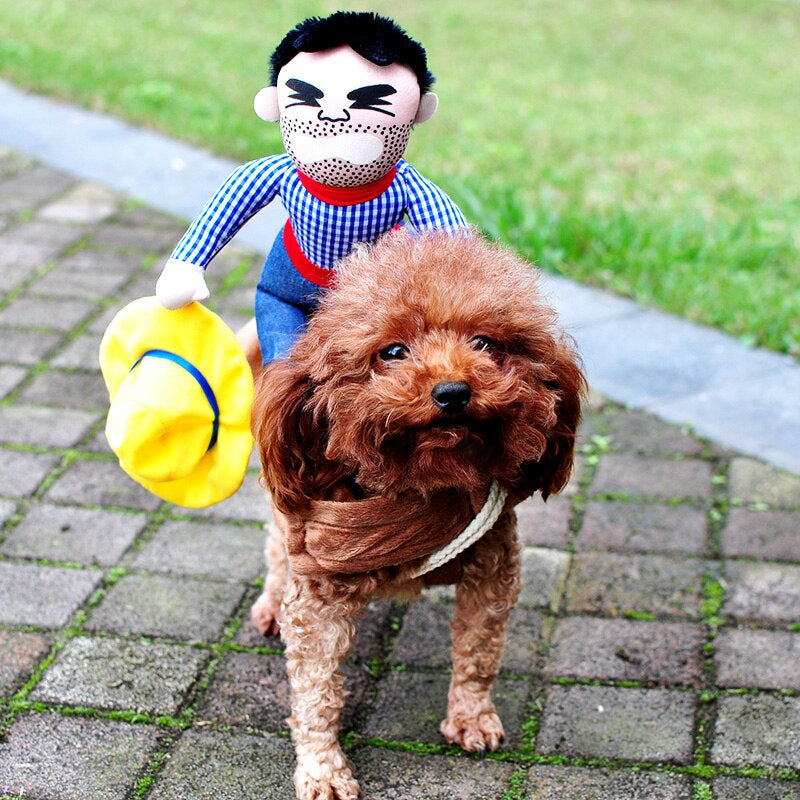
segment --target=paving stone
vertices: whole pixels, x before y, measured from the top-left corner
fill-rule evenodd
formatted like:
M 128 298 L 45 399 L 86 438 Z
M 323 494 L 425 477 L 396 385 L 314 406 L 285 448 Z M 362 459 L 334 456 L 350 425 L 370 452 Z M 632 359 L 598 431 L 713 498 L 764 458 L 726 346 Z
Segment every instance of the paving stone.
M 728 628 L 723 628 L 716 638 L 714 658 L 717 685 L 727 687 L 747 687 L 800 690 L 800 671 L 797 666 L 800 661 L 800 633 L 790 632 Z
M 702 562 L 657 555 L 623 555 L 611 553 L 587 553 L 575 555 L 574 564 L 567 586 L 567 609 L 571 612 L 599 612 L 611 615 L 618 615 L 633 612 L 694 618 L 698 616 L 701 578 L 704 570 Z
M 449 676 L 445 675 L 391 671 L 380 681 L 372 712 L 366 722 L 365 735 L 400 741 L 415 741 L 427 743 L 443 743 L 439 727 L 446 714 Z M 511 747 L 517 747 L 521 742 L 521 725 L 525 720 L 527 711 L 528 687 L 527 682 L 500 679 L 494 684 L 492 696 L 506 733 L 506 744 Z
M 109 404 L 109 395 L 100 373 L 71 373 L 58 370 L 48 370 L 35 376 L 19 395 L 20 402 L 33 405 L 49 405 L 77 409 L 107 411 Z
M 8 500 L 4 500 L 0 499 L 0 527 L 15 513 L 17 506 L 15 502 Z
M 114 214 L 119 208 L 121 201 L 118 197 L 105 188 L 95 184 L 81 183 L 57 199 L 40 208 L 37 217 L 42 219 L 66 222 L 91 224 L 99 222 Z
M 660 684 L 682 684 L 699 687 L 702 683 L 704 630 L 698 625 L 621 619 L 605 619 L 590 617 L 569 617 L 558 620 L 553 639 L 553 645 L 546 662 L 545 674 L 550 677 L 630 681 Z
M 0 407 L 0 442 L 63 448 L 71 447 L 79 442 L 99 419 L 98 414 L 74 409 L 41 407 L 19 404 Z
M 45 496 L 48 501 L 70 504 L 111 506 L 150 511 L 154 510 L 161 505 L 161 500 L 136 483 L 124 473 L 117 463 L 105 461 L 89 460 L 80 460 L 73 463 L 54 483 Z
M 711 465 L 704 461 L 693 459 L 670 459 L 624 453 L 604 455 L 600 460 L 589 491 L 593 494 L 620 494 L 635 497 L 706 499 L 711 497 Z
M 264 545 L 265 533 L 261 527 L 179 521 L 170 521 L 161 526 L 138 554 L 133 562 L 134 568 L 179 574 L 204 575 L 212 577 L 248 580 L 259 576 L 264 570 Z
M 216 672 L 201 704 L 196 713 L 199 719 L 227 725 L 238 725 L 275 732 L 286 731 L 285 721 L 291 712 L 289 684 L 284 656 L 253 653 L 228 652 Z M 362 713 L 374 682 L 363 668 L 345 665 L 343 671 L 347 696 L 341 718 L 342 731 L 350 731 Z
M 110 323 L 124 305 L 121 303 L 108 306 L 87 326 L 86 331 L 102 336 Z
M 130 202 L 118 218 L 119 222 L 127 225 L 141 227 L 149 226 L 158 229 L 168 229 L 173 231 L 175 236 L 180 237 L 186 229 L 186 222 L 167 213 L 155 210 L 134 200 Z M 224 249 L 223 254 L 230 248 L 237 249 L 237 245 L 232 242 Z
M 512 611 L 508 628 L 506 642 L 501 661 L 501 671 L 522 674 L 531 672 L 535 670 L 540 660 L 544 636 L 542 617 L 539 613 L 517 605 Z
M 265 491 L 258 483 L 258 474 L 247 472 L 241 486 L 235 494 L 219 503 L 204 509 L 182 509 L 176 505 L 174 513 L 186 513 L 197 517 L 209 519 L 234 519 L 246 521 L 263 522 L 271 521 L 271 511 Z
M 196 713 L 198 719 L 216 722 L 226 725 L 238 725 L 267 731 L 278 732 L 286 730 L 285 720 L 291 714 L 289 685 L 286 669 L 286 661 L 284 655 L 266 655 L 255 653 L 228 652 L 216 672 Z M 352 700 L 348 699 L 346 707 L 352 707 Z
M 358 623 L 358 627 L 356 639 L 352 646 L 349 658 L 362 664 L 367 664 L 374 659 L 383 659 L 386 654 L 386 643 L 392 631 L 392 621 L 396 614 L 394 604 L 389 600 L 377 600 L 368 604 L 363 617 Z
M 0 399 L 19 385 L 23 379 L 27 376 L 28 370 L 22 367 L 6 365 L 0 365 Z
M 0 209 L 3 213 L 18 212 L 37 206 L 55 196 L 67 191 L 75 182 L 73 178 L 42 165 L 35 165 L 16 174 L 0 182 Z
M 642 504 L 622 502 L 607 502 L 589 501 L 575 546 L 579 550 L 609 550 L 623 552 L 703 553 L 705 547 L 706 525 L 706 512 L 702 509 L 685 505 L 676 506 L 657 504 Z
M 101 246 L 119 250 L 137 251 L 143 254 L 150 253 L 162 253 L 166 255 L 173 250 L 180 236 L 176 238 L 174 229 L 157 230 L 151 226 L 135 225 L 128 225 L 122 221 L 105 225 L 97 230 L 93 235 L 91 241 L 91 246 Z
M 713 782 L 715 800 L 800 800 L 800 783 L 793 783 L 774 781 L 763 779 L 746 779 L 730 777 L 720 777 Z
M 773 560 L 800 561 L 800 513 L 784 511 L 753 511 L 742 508 L 733 508 L 729 512 L 726 526 L 721 533 L 721 542 L 722 552 L 728 556 L 745 556 Z
M 421 601 L 411 605 L 404 618 L 400 632 L 395 641 L 390 658 L 392 662 L 418 668 L 430 668 L 445 669 L 451 666 L 451 644 L 450 621 L 455 607 L 451 604 Z M 502 671 L 522 673 L 532 670 L 537 660 L 542 641 L 542 622 L 539 614 L 529 609 L 518 607 L 512 611 L 501 666 Z
M 567 547 L 571 534 L 570 526 L 571 508 L 571 499 L 559 496 L 549 498 L 547 502 L 542 502 L 541 496 L 537 495 L 517 506 L 518 532 L 520 543 L 524 546 L 532 546 L 551 547 L 563 550 Z
M 692 738 L 695 700 L 693 694 L 661 689 L 636 689 L 577 685 L 573 686 L 552 686 L 548 688 L 537 744 L 537 752 L 578 757 L 615 758 L 634 761 L 668 761 L 678 763 L 690 763 L 692 759 Z
M 105 275 L 109 275 L 129 279 L 134 275 L 142 270 L 143 262 L 141 256 L 124 254 L 117 252 L 111 253 L 106 249 L 99 249 L 86 246 L 59 259 L 58 263 L 50 275 L 61 272 L 70 277 L 75 277 L 82 273 L 91 276 L 99 277 Z
M 132 710 L 144 714 L 177 715 L 186 700 L 186 696 L 208 657 L 204 650 L 184 646 L 145 642 L 130 642 L 108 638 L 97 639 L 81 637 L 69 640 L 29 697 L 33 700 L 110 710 Z
M 112 632 L 124 635 L 137 634 L 163 637 L 186 641 L 212 641 L 217 639 L 229 617 L 233 615 L 244 593 L 243 585 L 155 575 L 128 575 L 123 577 L 109 590 L 108 594 L 85 626 L 86 630 Z
M 48 653 L 50 642 L 46 636 L 36 633 L 5 631 L 0 630 L 0 695 L 10 695 L 19 688 L 33 672 L 37 663 Z
M 496 800 L 504 795 L 514 770 L 513 765 L 489 760 L 479 761 L 464 757 L 422 756 L 376 748 L 361 748 L 353 754 L 356 776 L 361 785 L 363 800 Z
M 570 556 L 565 552 L 540 548 L 524 547 L 521 555 L 522 587 L 518 600 L 518 604 L 557 610 L 564 587 L 570 564 Z
M 293 778 L 294 756 L 292 745 L 288 740 L 274 737 L 192 730 L 187 730 L 176 744 L 157 779 L 153 791 L 147 796 L 152 800 L 174 800 L 179 797 L 194 800 L 285 800 L 294 796 Z
M 81 449 L 89 453 L 111 456 L 116 459 L 116 455 L 112 451 L 105 434 L 105 430 L 98 430 L 95 435 L 81 445 Z
M 734 458 L 731 463 L 729 473 L 729 489 L 731 498 L 749 502 L 763 503 L 780 508 L 800 508 L 800 477 L 773 468 L 755 460 L 747 458 Z
M 800 697 L 785 697 L 770 695 L 740 696 L 721 696 L 718 701 L 717 718 L 711 755 L 712 761 L 717 764 L 745 765 L 751 764 L 800 768 L 800 740 L 797 735 L 800 725 Z
M 40 220 L 33 220 L 18 225 L 3 236 L 5 240 L 12 243 L 18 242 L 35 244 L 36 246 L 50 248 L 51 255 L 55 255 L 66 247 L 76 243 L 85 233 L 85 227 L 80 225 L 66 224 Z
M 455 608 L 452 605 L 421 600 L 410 605 L 403 619 L 402 626 L 393 646 L 390 657 L 392 663 L 403 664 L 417 668 L 446 668 L 450 666 L 451 637 L 449 623 Z
M 574 458 L 572 471 L 567 486 L 557 495 L 560 497 L 574 498 L 581 490 L 581 480 L 586 467 L 586 463 L 585 458 L 578 453 Z
M 661 454 L 678 453 L 685 455 L 698 455 L 702 450 L 703 445 L 678 427 L 666 423 L 654 416 L 638 411 L 625 410 L 608 412 L 605 416 L 607 428 L 606 433 L 613 449 L 646 453 Z
M 86 300 L 91 299 L 98 300 L 109 296 L 121 290 L 131 276 L 123 272 L 74 271 L 61 264 L 30 286 L 29 293 L 36 296 L 56 296 L 60 298 L 76 298 Z
M 0 547 L 1 553 L 11 556 L 95 565 L 111 566 L 120 558 L 147 524 L 147 518 L 141 514 L 119 513 L 42 504 L 33 506 Z
M 6 293 L 19 290 L 28 282 L 32 280 L 41 265 L 42 250 L 33 244 L 3 242 L 2 235 L 0 232 L 0 269 L 3 275 L 3 281 L 0 296 Z
M 270 648 L 277 652 L 283 652 L 283 644 L 279 636 L 269 635 L 265 636 L 260 633 L 250 619 L 250 609 L 260 593 L 260 589 L 251 589 L 246 596 L 239 616 L 240 624 L 232 643 L 239 646 L 248 647 Z
M 34 328 L 51 329 L 64 332 L 71 330 L 95 308 L 93 304 L 77 299 L 52 299 L 28 297 L 19 297 L 0 311 L 0 325 L 17 328 Z
M 77 609 L 88 597 L 102 579 L 102 573 L 85 570 L 60 568 L 8 563 L 0 561 L 0 623 L 20 625 L 31 625 L 52 628 L 62 627 L 67 623 Z
M 58 333 L 31 331 L 4 330 L 0 336 L 0 361 L 14 364 L 27 365 L 36 365 L 50 354 L 62 340 L 62 335 Z
M 51 361 L 51 365 L 58 368 L 90 370 L 99 371 L 99 350 L 102 334 L 93 332 L 87 332 L 74 339 L 57 355 Z
M 686 776 L 670 775 L 654 772 L 641 772 L 565 766 L 535 765 L 528 773 L 525 784 L 526 800 L 688 800 L 692 797 L 690 781 Z
M 147 272 L 139 274 L 132 282 L 127 284 L 119 297 L 120 303 L 119 308 L 123 307 L 134 300 L 142 297 L 154 295 L 156 281 L 159 276 L 160 268 L 166 261 L 166 254 L 165 252 L 163 262 L 155 261 L 159 268 L 153 269 Z
M 57 456 L 28 452 L 21 452 L 0 448 L 0 494 L 15 497 L 20 497 L 33 493 L 45 477 L 55 467 L 59 460 Z
M 7 740 L 0 745 L 0 784 L 11 797 L 44 798 L 54 800 L 117 800 L 133 791 L 140 775 L 157 745 L 160 735 L 158 728 L 101 719 L 77 717 L 62 717 L 55 714 L 29 714 L 17 720 L 9 732 Z
M 596 410 L 590 407 L 588 403 L 584 403 L 576 440 L 576 447 L 580 450 L 594 447 L 594 441 L 595 437 L 603 437 L 607 429 L 607 414 L 600 410 Z
M 731 562 L 728 569 L 726 600 L 721 611 L 737 620 L 757 620 L 779 623 L 794 623 L 800 621 L 800 567 L 780 564 Z

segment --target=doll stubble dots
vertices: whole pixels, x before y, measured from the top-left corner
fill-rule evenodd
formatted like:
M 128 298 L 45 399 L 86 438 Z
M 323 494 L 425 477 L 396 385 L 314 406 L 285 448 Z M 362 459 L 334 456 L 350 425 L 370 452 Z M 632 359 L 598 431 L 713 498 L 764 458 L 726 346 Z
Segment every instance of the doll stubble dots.
M 301 171 L 317 182 L 336 187 L 352 187 L 370 183 L 381 178 L 395 166 L 406 149 L 413 123 L 389 125 L 366 125 L 361 123 L 293 120 L 283 116 L 280 121 L 281 133 L 286 151 Z M 337 138 L 336 157 L 322 157 L 309 162 L 297 156 L 299 148 L 293 146 L 293 139 L 296 143 L 299 138 L 317 140 Z M 360 140 L 365 135 L 373 136 L 384 143 L 378 157 L 366 164 L 349 161 L 347 156 L 348 148 L 357 136 Z

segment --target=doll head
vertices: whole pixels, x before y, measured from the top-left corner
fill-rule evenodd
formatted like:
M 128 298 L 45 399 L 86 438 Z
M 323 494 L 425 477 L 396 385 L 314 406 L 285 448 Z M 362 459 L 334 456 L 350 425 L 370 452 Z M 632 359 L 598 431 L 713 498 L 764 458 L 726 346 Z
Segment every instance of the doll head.
M 413 124 L 428 120 L 436 110 L 437 96 L 428 90 L 434 80 L 427 68 L 425 50 L 390 20 L 372 13 L 338 12 L 328 17 L 307 19 L 286 35 L 271 57 L 271 85 L 257 93 L 254 106 L 261 119 L 280 122 L 283 144 L 299 170 L 314 180 L 332 186 L 347 187 L 360 186 L 381 178 L 396 164 L 405 150 Z

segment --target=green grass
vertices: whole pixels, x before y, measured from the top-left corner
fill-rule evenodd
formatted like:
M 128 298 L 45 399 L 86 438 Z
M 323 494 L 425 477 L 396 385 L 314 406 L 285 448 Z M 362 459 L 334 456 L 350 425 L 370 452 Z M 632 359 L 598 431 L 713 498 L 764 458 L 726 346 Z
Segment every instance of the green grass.
M 0 4 L 0 74 L 20 85 L 111 112 L 241 160 L 281 150 L 277 127 L 260 122 L 251 111 L 252 97 L 265 81 L 267 56 L 281 35 L 304 16 L 344 8 L 373 8 L 393 16 L 426 45 L 442 103 L 437 117 L 414 132 L 408 157 L 461 203 L 471 220 L 544 267 L 721 329 L 748 342 L 800 356 L 800 114 L 796 113 L 800 80 L 800 4 L 783 0 L 610 0 L 600 5 L 590 0 L 455 0 L 354 3 L 181 0 L 168 4 L 153 0 L 30 0 Z

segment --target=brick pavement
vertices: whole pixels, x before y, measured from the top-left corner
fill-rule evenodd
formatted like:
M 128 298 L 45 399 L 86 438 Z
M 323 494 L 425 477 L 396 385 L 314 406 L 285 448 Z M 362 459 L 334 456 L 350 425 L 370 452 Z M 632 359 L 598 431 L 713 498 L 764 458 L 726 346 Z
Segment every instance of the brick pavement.
M 200 514 L 164 504 L 131 482 L 118 468 L 101 435 L 106 399 L 95 357 L 101 334 L 112 314 L 129 300 L 150 292 L 160 264 L 184 228 L 181 223 L 31 161 L 14 151 L 0 151 L 0 797 L 95 800 L 289 797 L 293 755 L 286 735 L 287 684 L 279 640 L 259 637 L 247 623 L 247 608 L 259 591 L 265 506 L 257 486 L 255 461 L 241 492 Z M 377 603 L 370 608 L 346 673 L 351 693 L 343 736 L 368 798 L 469 798 L 561 800 L 799 800 L 800 780 L 800 478 L 594 395 L 583 426 L 577 472 L 567 492 L 547 504 L 530 500 L 521 509 L 525 588 L 514 616 L 496 695 L 510 738 L 500 755 L 479 760 L 445 746 L 437 730 L 446 700 L 448 591 L 431 592 L 420 604 Z M 210 272 L 215 307 L 234 328 L 244 320 L 260 263 L 256 254 L 229 246 Z

